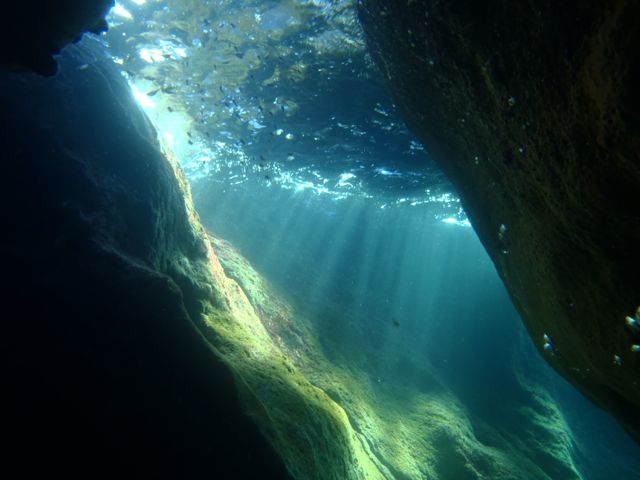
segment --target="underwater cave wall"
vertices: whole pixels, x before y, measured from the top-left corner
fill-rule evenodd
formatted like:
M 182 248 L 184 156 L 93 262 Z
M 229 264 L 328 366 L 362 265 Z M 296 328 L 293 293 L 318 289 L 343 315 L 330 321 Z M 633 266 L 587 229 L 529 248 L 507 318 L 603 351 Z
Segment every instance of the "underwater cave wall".
M 48 79 L 31 74 L 3 74 L 0 78 L 1 147 L 5 182 L 0 194 L 4 234 L 0 237 L 3 271 L 0 287 L 4 312 L 0 348 L 3 381 L 2 414 L 3 466 L 24 475 L 57 473 L 94 475 L 128 472 L 147 475 L 199 476 L 203 474 L 239 478 L 289 478 L 282 461 L 241 409 L 233 376 L 219 361 L 192 322 L 199 309 L 197 274 L 190 265 L 207 260 L 205 247 L 189 220 L 180 180 L 161 151 L 153 128 L 136 104 L 127 85 L 97 40 L 85 40 L 81 45 L 68 47 L 60 58 L 60 72 Z
M 59 54 L 63 47 L 69 43 L 78 41 L 85 32 L 99 33 L 107 30 L 106 14 L 114 4 L 114 0 L 60 0 L 53 2 L 27 0 L 16 2 L 4 2 L 2 6 L 2 15 L 0 15 L 0 44 L 2 48 L 0 55 L 0 66 L 14 70 L 29 70 L 45 75 L 53 75 L 57 70 L 57 63 L 53 56 Z
M 479 3 L 465 0 L 396 2 L 361 0 L 358 8 L 371 52 L 386 77 L 406 121 L 457 188 L 466 211 L 503 280 L 537 347 L 550 364 L 592 400 L 612 413 L 636 440 L 640 437 L 640 332 L 638 328 L 640 280 L 637 271 L 640 261 L 640 204 L 636 199 L 640 180 L 640 146 L 638 81 L 640 29 L 636 26 L 640 5 L 637 1 L 623 1 L 519 2 L 496 0 Z

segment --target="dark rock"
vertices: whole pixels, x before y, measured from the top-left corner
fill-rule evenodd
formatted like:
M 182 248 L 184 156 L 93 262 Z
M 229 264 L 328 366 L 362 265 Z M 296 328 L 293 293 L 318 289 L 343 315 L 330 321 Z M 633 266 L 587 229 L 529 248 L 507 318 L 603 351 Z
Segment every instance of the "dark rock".
M 205 250 L 189 223 L 184 196 L 174 171 L 160 151 L 155 132 L 131 96 L 127 84 L 93 40 L 64 50 L 59 73 L 54 79 L 25 74 L 0 76 L 1 124 L 0 148 L 3 154 L 3 186 L 0 192 L 3 232 L 0 237 L 2 322 L 0 341 L 0 372 L 2 380 L 0 411 L 3 471 L 20 472 L 19 477 L 56 475 L 91 477 L 141 475 L 146 478 L 287 478 L 285 467 L 255 426 L 243 413 L 231 372 L 219 361 L 194 324 L 198 311 L 196 279 L 177 275 L 177 264 L 206 258 Z
M 640 303 L 640 201 L 640 95 L 639 29 L 640 1 L 574 0 L 560 3 L 547 0 L 478 2 L 467 0 L 388 2 L 381 0 L 360 0 L 359 12 L 374 59 L 387 77 L 405 119 L 455 185 L 473 225 L 494 262 L 540 351 L 554 368 L 600 406 L 610 411 L 636 439 L 640 439 L 640 353 L 631 350 L 640 340 L 638 332 L 625 326 L 625 316 L 633 318 Z
M 108 30 L 105 18 L 107 12 L 114 5 L 114 0 L 77 0 L 41 1 L 27 0 L 4 2 L 0 16 L 0 66 L 11 69 L 27 69 L 43 75 L 53 75 L 57 69 L 57 64 L 53 57 L 67 44 L 78 41 L 85 32 L 98 33 Z

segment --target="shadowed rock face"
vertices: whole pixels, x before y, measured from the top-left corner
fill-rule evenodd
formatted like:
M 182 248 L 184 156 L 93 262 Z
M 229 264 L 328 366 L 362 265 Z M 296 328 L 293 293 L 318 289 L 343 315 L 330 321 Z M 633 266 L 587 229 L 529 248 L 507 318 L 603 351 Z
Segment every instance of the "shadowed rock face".
M 108 30 L 104 15 L 114 5 L 114 0 L 82 0 L 40 1 L 27 0 L 5 2 L 0 13 L 0 65 L 12 69 L 27 69 L 43 75 L 53 75 L 58 68 L 53 56 L 69 43 L 76 42 L 85 32 L 98 33 Z
M 284 465 L 250 419 L 243 414 L 232 373 L 215 355 L 194 324 L 208 293 L 195 266 L 207 263 L 206 249 L 190 221 L 180 179 L 160 150 L 154 130 L 131 96 L 128 85 L 101 50 L 85 43 L 67 48 L 61 57 L 60 73 L 51 79 L 29 74 L 0 76 L 0 95 L 5 185 L 0 191 L 3 233 L 0 237 L 2 325 L 0 340 L 0 369 L 3 391 L 0 401 L 4 469 L 35 477 L 60 473 L 73 477 L 121 476 L 124 472 L 159 478 L 289 478 Z
M 634 1 L 574 1 L 558 3 L 544 0 L 478 2 L 467 0 L 388 2 L 381 0 L 361 0 L 359 12 L 373 56 L 386 77 L 407 122 L 457 188 L 475 228 L 504 281 L 531 335 L 549 362 L 586 395 L 616 416 L 637 441 L 640 437 L 640 354 L 631 349 L 640 342 L 639 331 L 625 324 L 626 315 L 633 319 L 640 304 L 640 187 L 640 98 L 636 89 L 640 82 L 640 63 L 638 58 L 640 2 Z

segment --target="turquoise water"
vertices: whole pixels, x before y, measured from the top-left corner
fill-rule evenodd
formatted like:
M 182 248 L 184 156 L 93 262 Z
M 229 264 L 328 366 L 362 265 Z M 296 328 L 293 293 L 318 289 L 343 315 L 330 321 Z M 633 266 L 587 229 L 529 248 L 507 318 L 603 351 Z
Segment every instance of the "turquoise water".
M 326 356 L 338 364 L 356 365 L 374 382 L 402 397 L 408 385 L 424 393 L 445 385 L 463 405 L 480 439 L 484 424 L 496 429 L 507 442 L 526 444 L 534 426 L 521 417 L 522 410 L 542 408 L 536 401 L 541 396 L 557 406 L 569 450 L 583 479 L 638 478 L 639 450 L 608 415 L 591 404 L 547 366 L 529 338 L 491 262 L 471 227 L 437 221 L 419 209 L 382 209 L 369 200 L 336 202 L 320 199 L 307 192 L 294 193 L 255 186 L 245 191 L 230 192 L 217 182 L 200 181 L 194 184 L 195 201 L 206 227 L 232 242 L 253 265 L 308 313 Z M 552 478 L 571 478 L 559 473 Z
M 467 429 L 458 435 L 463 443 L 472 439 L 488 451 L 507 452 L 534 478 L 640 479 L 640 452 L 608 415 L 594 407 L 548 367 L 527 334 L 493 266 L 465 216 L 455 191 L 396 113 L 381 76 L 369 59 L 351 2 L 295 1 L 123 2 L 106 39 L 113 56 L 166 143 L 174 150 L 192 184 L 195 203 L 206 229 L 229 241 L 295 310 L 330 364 L 365 379 L 378 412 L 410 410 L 411 398 L 438 393 L 449 399 Z M 447 465 L 428 478 L 489 478 L 461 470 L 466 458 L 456 450 L 445 458 Z M 396 469 L 388 466 L 396 478 L 415 478 Z

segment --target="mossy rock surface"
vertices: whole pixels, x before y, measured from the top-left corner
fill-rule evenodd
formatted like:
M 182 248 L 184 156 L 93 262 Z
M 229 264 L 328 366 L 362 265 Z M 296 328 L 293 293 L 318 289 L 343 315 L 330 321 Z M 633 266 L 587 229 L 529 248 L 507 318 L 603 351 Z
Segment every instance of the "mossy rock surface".
M 423 368 L 420 375 L 432 379 L 428 393 L 414 385 L 375 378 L 361 366 L 346 359 L 339 364 L 327 359 L 314 333 L 313 322 L 302 315 L 227 242 L 209 235 L 216 259 L 213 271 L 223 271 L 231 277 L 226 280 L 240 288 L 222 288 L 240 297 L 229 304 L 243 307 L 224 319 L 213 317 L 207 326 L 218 334 L 211 337 L 213 345 L 222 337 L 226 346 L 222 354 L 236 373 L 249 410 L 298 478 L 375 478 L 460 480 L 484 478 L 501 479 L 582 479 L 574 464 L 573 440 L 561 413 L 546 391 L 523 386 L 526 400 L 500 406 L 511 419 L 495 426 L 467 409 L 464 402 L 439 381 L 436 372 Z M 250 352 L 266 352 L 251 356 Z

